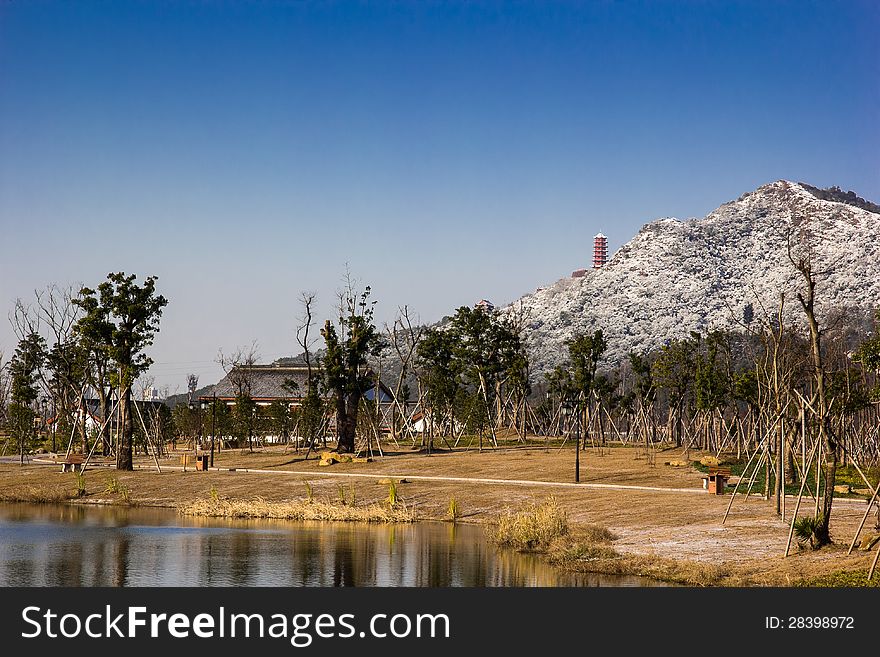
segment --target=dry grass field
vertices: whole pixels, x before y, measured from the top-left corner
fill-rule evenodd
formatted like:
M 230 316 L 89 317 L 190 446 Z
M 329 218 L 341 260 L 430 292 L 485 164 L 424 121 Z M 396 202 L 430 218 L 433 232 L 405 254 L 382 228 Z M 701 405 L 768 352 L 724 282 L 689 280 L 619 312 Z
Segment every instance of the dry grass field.
M 709 495 L 702 488 L 702 474 L 694 468 L 664 465 L 684 458 L 680 450 L 658 452 L 652 464 L 634 448 L 589 449 L 581 453 L 581 486 L 574 486 L 574 448 L 565 447 L 534 445 L 483 450 L 459 449 L 426 454 L 398 447 L 366 462 L 319 466 L 314 454 L 305 462 L 303 454 L 272 447 L 253 452 L 226 449 L 214 459 L 218 470 L 181 472 L 179 454 L 163 460 L 160 474 L 151 460 L 140 457 L 135 472 L 121 473 L 109 467 L 90 468 L 85 475 L 85 495 L 71 499 L 76 488 L 75 476 L 55 466 L 35 463 L 23 467 L 9 463 L 0 464 L 0 500 L 150 505 L 178 507 L 217 497 L 236 503 L 289 504 L 311 499 L 325 504 L 367 507 L 388 502 L 388 479 L 406 480 L 396 486 L 401 503 L 419 519 L 447 519 L 451 499 L 458 508 L 459 521 L 491 524 L 505 513 L 553 499 L 565 510 L 573 530 L 566 543 L 554 546 L 548 555 L 564 567 L 610 572 L 634 572 L 700 585 L 789 585 L 837 571 L 867 571 L 873 554 L 857 551 L 847 557 L 846 550 L 865 509 L 865 501 L 842 499 L 836 502 L 832 525 L 833 546 L 817 551 L 793 549 L 789 558 L 783 558 L 789 525 L 776 515 L 774 504 L 757 497 L 737 497 L 725 525 L 721 521 L 731 497 Z M 587 526 L 605 527 L 616 537 L 611 544 L 616 558 L 597 559 L 571 548 Z M 127 491 L 124 497 L 113 491 L 113 479 Z M 786 519 L 790 517 L 795 501 L 788 499 Z M 698 459 L 700 454 L 691 450 L 688 459 Z

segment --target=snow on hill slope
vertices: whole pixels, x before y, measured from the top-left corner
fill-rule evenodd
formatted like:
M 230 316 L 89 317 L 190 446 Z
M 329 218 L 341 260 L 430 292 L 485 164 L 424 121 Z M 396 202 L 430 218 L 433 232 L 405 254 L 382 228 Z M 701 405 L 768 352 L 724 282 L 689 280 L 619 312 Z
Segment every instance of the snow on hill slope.
M 526 328 L 526 341 L 535 375 L 545 372 L 564 360 L 568 352 L 564 342 L 576 333 L 602 329 L 608 339 L 607 363 L 613 364 L 625 359 L 628 352 L 656 349 L 670 339 L 687 337 L 689 332 L 741 327 L 744 307 L 751 302 L 756 320 L 777 308 L 780 293 L 785 291 L 788 321 L 803 323 L 802 312 L 795 296 L 804 282 L 789 260 L 787 247 L 790 234 L 796 255 L 811 245 L 814 270 L 830 270 L 817 285 L 817 309 L 820 313 L 839 308 L 880 308 L 880 207 L 837 189 L 821 190 L 802 183 L 776 181 L 725 204 L 702 219 L 681 220 L 666 218 L 649 223 L 600 270 L 589 270 L 584 278 L 567 278 L 514 302 L 507 310 L 521 308 Z

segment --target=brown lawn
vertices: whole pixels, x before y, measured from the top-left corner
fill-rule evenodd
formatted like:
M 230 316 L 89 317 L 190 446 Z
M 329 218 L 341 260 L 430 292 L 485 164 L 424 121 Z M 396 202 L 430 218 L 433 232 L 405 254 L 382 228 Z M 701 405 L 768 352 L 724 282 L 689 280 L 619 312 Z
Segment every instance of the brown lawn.
M 701 473 L 693 468 L 663 465 L 684 458 L 680 450 L 659 451 L 651 465 L 640 450 L 623 447 L 585 450 L 581 455 L 581 487 L 551 485 L 574 482 L 574 448 L 534 444 L 482 451 L 461 449 L 428 454 L 392 447 L 368 463 L 338 463 L 328 467 L 319 466 L 314 454 L 305 462 L 302 454 L 271 447 L 250 453 L 245 450 L 225 450 L 215 458 L 215 466 L 237 471 L 181 472 L 179 455 L 163 460 L 164 472 L 157 473 L 152 461 L 140 456 L 136 472 L 124 473 L 100 466 L 85 474 L 87 494 L 79 503 L 122 503 L 119 493 L 106 493 L 107 483 L 113 477 L 129 488 L 132 504 L 174 506 L 209 495 L 212 488 L 220 495 L 230 499 L 280 501 L 306 498 L 308 482 L 316 499 L 334 501 L 354 494 L 359 505 L 379 502 L 388 497 L 388 486 L 374 477 L 340 475 L 465 478 L 471 481 L 413 480 L 398 486 L 398 494 L 419 518 L 443 519 L 453 497 L 467 522 L 490 523 L 502 513 L 553 497 L 566 509 L 575 528 L 589 523 L 608 527 L 617 537 L 612 546 L 618 553 L 634 557 L 646 573 L 652 559 L 714 571 L 713 584 L 785 585 L 803 578 L 839 570 L 868 569 L 872 554 L 857 551 L 847 557 L 846 550 L 865 509 L 865 501 L 837 500 L 832 523 L 834 546 L 816 552 L 793 549 L 790 557 L 783 559 L 789 525 L 776 515 L 773 501 L 737 496 L 726 524 L 720 523 L 731 496 L 711 496 L 702 490 Z M 68 497 L 75 487 L 74 476 L 50 465 L 0 463 L 0 500 L 51 500 Z M 591 488 L 592 484 L 639 486 L 647 489 Z M 479 479 L 526 480 L 531 484 L 491 483 Z M 788 499 L 786 519 L 790 517 L 795 501 Z M 684 575 L 679 578 L 696 583 L 701 579 Z M 809 497 L 804 503 L 811 513 L 814 504 Z M 691 450 L 689 459 L 698 459 L 700 454 Z

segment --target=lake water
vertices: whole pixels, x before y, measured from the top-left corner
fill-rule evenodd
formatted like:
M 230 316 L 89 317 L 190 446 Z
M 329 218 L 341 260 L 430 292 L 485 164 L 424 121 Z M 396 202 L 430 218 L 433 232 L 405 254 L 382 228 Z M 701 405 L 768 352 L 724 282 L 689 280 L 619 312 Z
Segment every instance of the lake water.
M 495 549 L 486 540 L 482 526 L 424 523 L 390 525 L 332 522 L 249 521 L 184 517 L 169 509 L 48 505 L 0 504 L 0 586 L 479 586 L 650 586 L 659 584 L 639 577 L 571 574 L 558 571 L 533 556 Z

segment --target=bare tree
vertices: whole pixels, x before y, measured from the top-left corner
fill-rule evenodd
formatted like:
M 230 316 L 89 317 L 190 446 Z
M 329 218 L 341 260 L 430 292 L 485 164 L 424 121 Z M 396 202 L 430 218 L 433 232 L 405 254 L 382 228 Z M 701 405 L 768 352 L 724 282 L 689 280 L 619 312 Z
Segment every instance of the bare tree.
M 300 323 L 296 330 L 296 340 L 302 351 L 304 360 L 307 368 L 308 382 L 309 387 L 313 384 L 312 348 L 318 343 L 318 338 L 310 338 L 310 333 L 314 323 L 313 319 L 312 306 L 315 301 L 317 295 L 313 292 L 301 292 L 300 302 L 302 309 L 302 314 L 300 318 Z
M 397 355 L 401 368 L 395 385 L 393 405 L 391 415 L 391 427 L 392 435 L 396 439 L 398 432 L 398 413 L 402 419 L 404 428 L 407 432 L 411 432 L 408 409 L 409 393 L 406 383 L 410 372 L 415 375 L 418 388 L 418 400 L 422 398 L 421 382 L 416 371 L 415 357 L 424 329 L 420 324 L 417 317 L 413 317 L 408 306 L 398 307 L 398 313 L 391 327 L 386 326 L 389 342 Z
M 193 403 L 194 395 L 198 388 L 199 376 L 195 374 L 188 374 L 187 377 L 188 403 L 191 404 Z
M 831 543 L 829 529 L 838 461 L 838 442 L 831 425 L 826 385 L 826 373 L 822 349 L 822 340 L 824 329 L 820 327 L 816 314 L 816 290 L 819 280 L 831 273 L 830 269 L 816 270 L 814 266 L 814 254 L 808 243 L 799 255 L 793 253 L 791 238 L 788 242 L 788 257 L 799 274 L 803 277 L 804 289 L 798 292 L 797 296 L 805 315 L 809 330 L 809 340 L 815 389 L 810 406 L 813 410 L 819 432 L 818 440 L 824 449 L 823 455 L 825 459 L 824 473 L 825 483 L 821 515 L 817 520 L 817 525 L 814 532 L 818 545 Z
M 145 401 L 149 400 L 151 392 L 154 386 L 155 381 L 155 377 L 143 375 L 136 380 L 135 385 L 137 393 L 136 396 L 137 400 Z
M 37 315 L 47 330 L 48 351 L 44 373 L 44 385 L 49 393 L 55 420 L 52 426 L 53 451 L 57 449 L 55 441 L 59 428 L 64 436 L 77 408 L 85 418 L 84 397 L 86 382 L 86 354 L 75 334 L 75 327 L 82 314 L 82 309 L 75 302 L 80 286 L 63 286 L 52 284 L 43 289 L 35 291 L 35 307 Z M 83 422 L 82 435 L 85 450 L 85 426 Z
M 9 315 L 9 320 L 16 337 L 20 340 L 25 339 L 28 335 L 41 333 L 41 319 L 39 311 L 33 306 L 24 302 L 21 298 L 17 298 Z
M 257 406 L 252 397 L 252 387 L 254 379 L 254 367 L 259 359 L 257 341 L 246 347 L 238 347 L 229 355 L 223 353 L 222 348 L 218 354 L 218 362 L 224 370 L 235 394 L 235 406 L 233 411 L 234 429 L 237 439 L 247 439 L 249 449 L 253 451 L 253 438 L 255 434 Z
M 319 392 L 321 380 L 318 360 L 314 358 L 313 349 L 318 342 L 317 338 L 311 337 L 314 323 L 312 307 L 316 298 L 315 292 L 301 292 L 300 301 L 302 312 L 296 332 L 296 340 L 301 349 L 307 370 L 306 391 L 298 391 L 302 400 L 297 421 L 298 436 L 306 441 L 307 449 L 305 458 L 307 459 L 319 434 L 323 435 L 322 430 L 325 418 L 324 403 Z
M 4 353 L 0 350 L 0 427 L 5 427 L 8 421 L 7 410 L 9 399 L 9 395 L 10 391 L 9 386 L 10 383 L 8 369 L 8 363 L 4 361 Z

